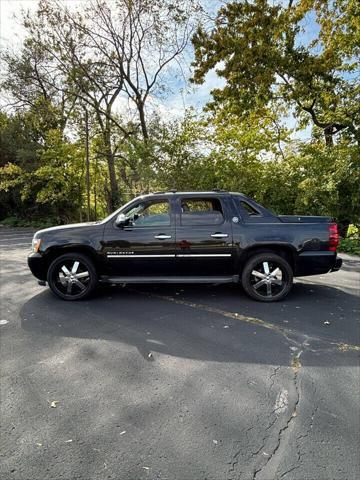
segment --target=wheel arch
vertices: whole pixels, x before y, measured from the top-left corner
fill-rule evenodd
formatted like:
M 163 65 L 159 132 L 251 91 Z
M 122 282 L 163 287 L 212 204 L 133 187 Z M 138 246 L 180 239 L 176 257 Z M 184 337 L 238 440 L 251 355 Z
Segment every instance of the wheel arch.
M 54 260 L 62 255 L 70 253 L 76 253 L 84 255 L 94 262 L 95 269 L 98 265 L 98 260 L 97 255 L 95 251 L 92 247 L 84 245 L 65 245 L 63 246 L 58 246 L 50 247 L 45 255 L 47 268 L 48 269 Z
M 249 247 L 240 253 L 239 266 L 241 271 L 248 260 L 255 255 L 262 253 L 273 253 L 278 255 L 285 259 L 289 264 L 294 272 L 295 267 L 295 263 L 296 251 L 291 245 L 285 244 L 260 244 Z

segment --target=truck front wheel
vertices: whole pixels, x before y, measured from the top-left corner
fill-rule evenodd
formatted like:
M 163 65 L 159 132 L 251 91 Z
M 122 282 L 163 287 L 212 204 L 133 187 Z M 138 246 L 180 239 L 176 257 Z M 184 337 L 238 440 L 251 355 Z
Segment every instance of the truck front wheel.
M 280 256 L 274 253 L 267 253 L 263 252 L 255 255 L 248 260 L 242 272 L 242 284 L 245 291 L 250 297 L 256 300 L 266 302 L 271 302 L 278 301 L 286 297 L 291 289 L 293 282 L 293 274 L 292 269 L 288 262 Z
M 93 263 L 89 258 L 84 255 L 76 253 L 68 253 L 56 258 L 51 264 L 48 271 L 47 278 L 49 286 L 55 295 L 65 300 L 78 300 L 83 299 L 89 296 L 95 288 L 97 284 L 97 274 Z

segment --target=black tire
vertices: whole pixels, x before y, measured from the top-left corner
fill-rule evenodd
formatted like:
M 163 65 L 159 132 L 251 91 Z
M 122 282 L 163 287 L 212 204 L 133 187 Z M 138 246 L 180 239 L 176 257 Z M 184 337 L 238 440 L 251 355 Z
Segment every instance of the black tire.
M 80 300 L 89 297 L 97 285 L 98 279 L 95 267 L 92 261 L 86 255 L 75 253 L 69 253 L 60 256 L 53 261 L 50 266 L 47 275 L 47 280 L 50 288 L 54 294 L 62 299 L 70 301 Z
M 252 256 L 246 263 L 242 273 L 242 284 L 245 291 L 250 297 L 256 300 L 264 302 L 274 302 L 284 299 L 291 289 L 293 284 L 293 272 L 291 267 L 287 261 L 282 257 L 274 253 L 268 253 L 264 252 Z

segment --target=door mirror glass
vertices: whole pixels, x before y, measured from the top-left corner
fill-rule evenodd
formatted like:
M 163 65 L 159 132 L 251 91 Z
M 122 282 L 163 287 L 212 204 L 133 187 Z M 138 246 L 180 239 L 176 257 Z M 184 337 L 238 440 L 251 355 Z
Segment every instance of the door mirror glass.
M 115 225 L 119 227 L 125 226 L 128 222 L 128 219 L 125 214 L 121 213 L 117 216 L 117 217 L 115 221 Z

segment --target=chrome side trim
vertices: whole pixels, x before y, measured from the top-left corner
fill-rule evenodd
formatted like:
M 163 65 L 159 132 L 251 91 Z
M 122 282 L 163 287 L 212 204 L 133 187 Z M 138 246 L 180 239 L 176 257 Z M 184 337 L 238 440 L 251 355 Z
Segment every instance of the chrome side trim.
M 158 254 L 141 255 L 133 254 L 134 255 L 122 254 L 117 255 L 111 254 L 113 255 L 107 255 L 107 258 L 128 258 L 126 259 L 133 258 L 174 258 L 175 256 L 175 254 L 162 254 L 156 255 Z
M 230 252 L 229 254 L 178 254 L 175 256 L 180 257 L 201 257 L 231 257 L 231 256 Z
M 183 258 L 190 257 L 231 257 L 231 254 L 175 254 L 153 254 L 145 255 L 139 254 L 141 255 L 134 254 L 130 255 L 126 254 L 111 254 L 106 256 L 109 258 L 162 258 L 172 258 L 179 257 Z

